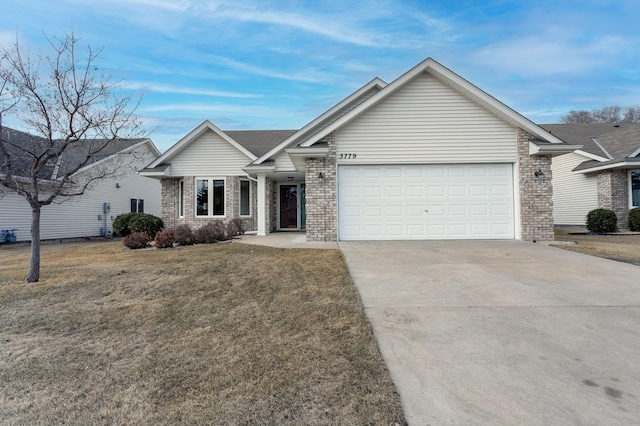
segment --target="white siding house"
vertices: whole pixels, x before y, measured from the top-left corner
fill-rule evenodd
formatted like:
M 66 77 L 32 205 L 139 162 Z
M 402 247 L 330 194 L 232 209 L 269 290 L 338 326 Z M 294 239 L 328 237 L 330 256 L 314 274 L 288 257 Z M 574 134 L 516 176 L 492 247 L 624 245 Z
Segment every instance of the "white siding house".
M 119 177 L 97 181 L 84 195 L 67 199 L 59 198 L 53 204 L 43 207 L 41 213 L 41 239 L 46 240 L 70 238 L 93 237 L 111 234 L 113 221 L 117 215 L 131 212 L 133 203 L 136 209 L 142 207 L 145 213 L 161 216 L 160 183 L 139 175 L 136 172 L 155 158 L 160 153 L 150 140 L 146 140 L 103 161 L 118 161 L 119 165 Z M 18 241 L 30 241 L 31 207 L 21 195 L 6 191 L 0 193 L 0 229 L 14 229 Z M 100 167 L 100 163 L 89 167 L 78 173 L 92 173 L 92 167 Z M 104 214 L 104 203 L 108 203 L 110 210 Z
M 585 161 L 585 157 L 575 153 L 570 153 L 561 156 L 555 157 L 552 162 L 552 170 L 554 182 L 555 182 L 553 196 L 553 207 L 554 221 L 556 225 L 574 225 L 581 226 L 585 225 L 588 212 L 598 207 L 597 176 L 593 174 L 574 173 L 572 170 Z

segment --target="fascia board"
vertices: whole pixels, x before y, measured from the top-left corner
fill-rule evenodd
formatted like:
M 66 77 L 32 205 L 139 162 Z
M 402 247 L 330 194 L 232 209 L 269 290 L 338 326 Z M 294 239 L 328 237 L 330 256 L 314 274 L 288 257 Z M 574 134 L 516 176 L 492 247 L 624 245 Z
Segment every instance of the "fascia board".
M 628 157 L 635 157 L 639 155 L 640 153 L 640 147 L 638 147 L 638 148 L 629 154 Z
M 549 155 L 556 156 L 566 154 L 577 150 L 583 148 L 583 145 L 554 144 L 550 145 L 539 145 L 529 142 L 529 155 Z
M 259 164 L 277 154 L 288 146 L 300 136 L 331 115 L 367 91 L 376 86 L 380 86 L 383 90 L 387 85 L 387 83 L 377 77 L 353 93 L 330 109 L 306 125 L 301 129 L 257 159 L 254 163 Z
M 610 164 L 599 166 L 593 167 L 586 169 L 575 171 L 573 173 L 579 173 L 583 174 L 595 172 L 615 168 L 627 168 L 640 167 L 640 160 L 638 161 L 628 161 L 618 162 Z

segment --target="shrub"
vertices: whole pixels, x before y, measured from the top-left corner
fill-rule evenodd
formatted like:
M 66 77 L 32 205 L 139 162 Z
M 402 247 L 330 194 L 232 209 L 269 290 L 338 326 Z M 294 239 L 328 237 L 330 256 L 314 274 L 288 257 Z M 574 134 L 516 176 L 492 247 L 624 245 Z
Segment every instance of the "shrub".
M 151 239 L 159 232 L 163 230 L 164 226 L 163 220 L 156 216 L 150 214 L 144 213 L 134 213 L 129 221 L 128 226 L 131 232 L 145 232 Z
M 596 209 L 588 212 L 586 226 L 589 231 L 596 233 L 602 233 L 615 232 L 617 228 L 617 218 L 615 212 L 609 209 Z
M 185 224 L 186 225 L 181 225 L 177 227 L 174 231 L 174 236 L 175 242 L 181 245 L 185 246 L 189 245 L 193 245 L 196 241 L 195 235 L 190 226 Z
M 229 238 L 233 238 L 235 236 L 244 234 L 245 231 L 242 222 L 243 221 L 239 218 L 232 218 L 226 225 L 227 231 L 227 235 Z
M 219 241 L 223 241 L 228 239 L 227 237 L 225 224 L 221 221 L 216 220 L 208 223 L 201 227 L 195 233 L 195 238 L 197 243 L 204 244 L 210 244 L 215 243 Z
M 114 233 L 124 237 L 132 233 L 129 227 L 129 222 L 136 213 L 126 213 L 124 214 L 118 215 L 115 219 L 113 223 L 113 229 Z
M 125 237 L 123 240 L 124 245 L 131 249 L 137 249 L 146 248 L 151 241 L 151 238 L 146 233 L 142 232 L 133 232 Z
M 630 210 L 628 216 L 628 226 L 630 231 L 636 232 L 640 232 L 640 207 L 637 207 Z
M 156 248 L 167 248 L 172 247 L 175 240 L 175 230 L 166 230 L 164 231 L 158 232 L 155 236 L 154 240 Z
M 113 229 L 116 234 L 125 237 L 134 232 L 144 232 L 152 238 L 160 231 L 164 228 L 164 223 L 159 217 L 145 213 L 125 213 L 127 214 L 118 215 L 113 223 Z

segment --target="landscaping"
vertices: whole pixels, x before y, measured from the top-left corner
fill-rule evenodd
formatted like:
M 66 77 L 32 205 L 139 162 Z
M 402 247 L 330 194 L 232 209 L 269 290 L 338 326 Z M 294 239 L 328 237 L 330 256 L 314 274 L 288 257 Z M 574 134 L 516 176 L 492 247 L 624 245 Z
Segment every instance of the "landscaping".
M 575 244 L 563 244 L 557 246 L 563 249 L 605 258 L 622 262 L 640 265 L 640 234 L 619 233 L 609 234 L 592 234 L 569 228 L 563 228 L 561 229 L 556 229 L 555 236 L 557 241 L 571 242 Z
M 28 284 L 22 283 L 29 260 L 29 245 L 0 246 L 0 424 L 378 424 L 389 425 L 405 423 L 399 400 L 378 350 L 357 292 L 339 250 L 280 249 L 233 243 L 189 246 L 162 250 L 126 250 L 121 241 L 43 244 L 41 282 Z

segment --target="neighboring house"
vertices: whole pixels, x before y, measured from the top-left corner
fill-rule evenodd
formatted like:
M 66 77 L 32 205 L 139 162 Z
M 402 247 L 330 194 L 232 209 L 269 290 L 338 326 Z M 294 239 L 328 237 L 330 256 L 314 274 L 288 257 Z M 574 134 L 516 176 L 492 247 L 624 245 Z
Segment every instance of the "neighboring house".
M 582 149 L 554 158 L 552 164 L 554 187 L 554 218 L 556 225 L 585 225 L 588 212 L 597 208 L 604 208 L 614 210 L 618 219 L 618 226 L 623 229 L 627 227 L 628 209 L 640 206 L 640 124 L 550 124 L 541 126 L 567 143 L 582 145 Z
M 142 175 L 158 179 L 162 182 L 162 218 L 170 228 L 184 223 L 197 227 L 213 219 L 242 218 L 247 230 L 263 235 L 276 231 L 305 230 L 308 241 L 432 239 L 500 239 L 553 240 L 551 157 L 570 152 L 580 147 L 570 146 L 435 61 L 428 58 L 389 84 L 376 78 L 297 131 L 223 131 L 210 122 L 205 121 L 141 171 Z
M 41 207 L 41 240 L 112 235 L 112 222 L 117 215 L 133 211 L 141 211 L 161 216 L 160 183 L 138 175 L 137 171 L 160 154 L 158 150 L 150 139 L 138 140 L 120 140 L 110 144 L 108 148 L 90 164 L 78 171 L 77 175 L 90 174 L 112 162 L 117 163 L 118 177 L 96 181 L 83 195 L 68 198 L 60 197 L 50 205 Z M 0 186 L 0 230 L 14 230 L 18 241 L 30 241 L 31 209 L 25 198 Z M 38 142 L 38 137 L 3 126 L 2 133 L 3 140 L 22 145 Z M 46 168 L 42 178 L 55 179 L 56 173 L 61 173 L 66 161 L 73 162 L 74 152 L 67 152 L 65 157 L 59 163 Z

